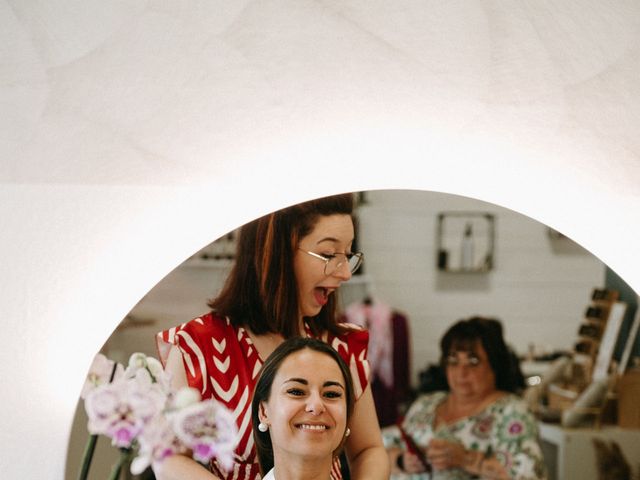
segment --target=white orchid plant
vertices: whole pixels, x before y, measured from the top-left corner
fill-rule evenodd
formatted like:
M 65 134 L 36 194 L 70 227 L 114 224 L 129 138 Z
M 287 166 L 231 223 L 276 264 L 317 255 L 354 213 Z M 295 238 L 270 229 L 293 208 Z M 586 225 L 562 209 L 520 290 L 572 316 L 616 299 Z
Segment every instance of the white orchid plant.
M 170 387 L 170 379 L 157 359 L 136 352 L 132 355 L 126 368 L 99 353 L 94 359 L 81 394 L 88 418 L 88 429 L 91 434 L 83 459 L 79 480 L 86 480 L 98 434 L 111 438 L 112 445 L 120 449 L 121 455 L 111 474 L 111 479 L 117 479 L 123 466 L 130 462 L 130 472 L 139 475 L 150 466 L 156 472 L 164 459 L 173 454 L 187 454 L 206 466 L 214 457 L 223 469 L 231 469 L 233 462 L 233 451 L 237 438 L 237 427 L 230 411 L 213 399 L 202 400 L 198 391 L 187 387 L 174 392 Z

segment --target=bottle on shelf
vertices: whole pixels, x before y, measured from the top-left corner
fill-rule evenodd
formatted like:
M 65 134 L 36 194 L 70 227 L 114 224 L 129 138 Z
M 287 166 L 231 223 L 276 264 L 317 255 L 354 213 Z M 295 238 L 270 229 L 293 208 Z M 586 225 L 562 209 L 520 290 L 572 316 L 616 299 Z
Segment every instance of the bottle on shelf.
M 472 223 L 467 223 L 465 227 L 464 233 L 461 244 L 461 270 L 473 270 L 474 266 L 474 245 L 472 227 Z

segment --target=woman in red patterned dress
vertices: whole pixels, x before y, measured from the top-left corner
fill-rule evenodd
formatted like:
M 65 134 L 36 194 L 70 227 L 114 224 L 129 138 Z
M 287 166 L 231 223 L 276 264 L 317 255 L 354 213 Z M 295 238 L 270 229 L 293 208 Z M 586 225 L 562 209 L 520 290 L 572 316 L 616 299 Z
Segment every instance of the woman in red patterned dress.
M 345 194 L 305 202 L 265 216 L 241 227 L 235 263 L 220 294 L 210 302 L 211 312 L 184 324 L 158 334 L 158 351 L 175 388 L 187 385 L 198 389 L 204 398 L 216 398 L 234 413 L 239 431 L 234 468 L 226 473 L 214 461 L 211 465 L 212 474 L 188 457 L 176 455 L 164 461 L 162 470 L 155 473 L 160 480 L 252 480 L 261 478 L 252 434 L 250 403 L 258 372 L 264 361 L 284 339 L 299 336 L 318 337 L 337 350 L 351 370 L 357 400 L 350 423 L 352 432 L 345 446 L 351 476 L 354 480 L 387 479 L 389 474 L 388 459 L 384 449 L 368 379 L 369 367 L 366 358 L 368 332 L 349 324 L 337 323 L 336 291 L 342 283 L 349 280 L 362 261 L 362 254 L 351 252 L 354 235 L 352 194 Z M 340 462 L 336 460 L 331 478 L 341 479 Z

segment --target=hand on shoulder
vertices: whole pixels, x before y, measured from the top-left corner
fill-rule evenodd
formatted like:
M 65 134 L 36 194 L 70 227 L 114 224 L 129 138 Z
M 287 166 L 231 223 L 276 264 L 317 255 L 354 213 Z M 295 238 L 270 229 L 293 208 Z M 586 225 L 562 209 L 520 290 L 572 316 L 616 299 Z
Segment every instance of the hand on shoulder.
M 366 329 L 365 328 L 357 324 L 352 323 L 348 322 L 342 322 L 341 321 L 340 326 L 350 331 L 363 331 Z

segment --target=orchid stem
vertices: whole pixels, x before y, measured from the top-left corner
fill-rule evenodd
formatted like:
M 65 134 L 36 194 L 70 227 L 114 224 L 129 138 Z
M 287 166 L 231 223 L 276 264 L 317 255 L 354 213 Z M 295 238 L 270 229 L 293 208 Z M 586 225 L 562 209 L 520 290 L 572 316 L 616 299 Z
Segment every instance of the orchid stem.
M 95 450 L 97 439 L 97 435 L 95 434 L 90 436 L 86 445 L 85 450 L 83 456 L 83 460 L 80 473 L 77 480 L 87 480 L 88 474 L 92 459 Z
M 117 462 L 112 469 L 111 473 L 108 480 L 117 480 L 120 478 L 120 474 L 123 466 L 126 464 L 130 454 L 129 450 L 125 449 L 122 449 L 119 458 Z
M 83 456 L 81 470 L 79 475 L 78 480 L 87 480 L 89 470 L 92 460 L 96 446 L 98 434 L 91 434 L 87 442 Z M 109 383 L 113 381 L 116 371 L 118 363 L 114 362 L 110 376 Z

